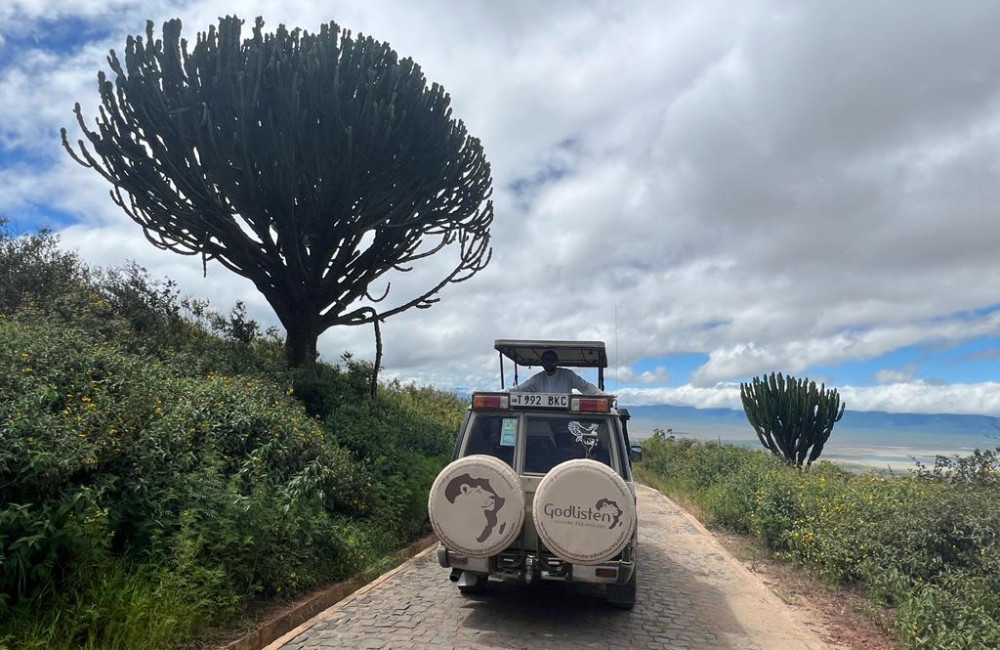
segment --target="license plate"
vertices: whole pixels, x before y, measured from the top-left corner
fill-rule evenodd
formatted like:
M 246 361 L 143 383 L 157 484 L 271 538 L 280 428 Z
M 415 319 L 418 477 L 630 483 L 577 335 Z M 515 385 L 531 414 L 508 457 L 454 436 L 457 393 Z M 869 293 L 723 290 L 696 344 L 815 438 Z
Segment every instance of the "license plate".
M 560 408 L 567 408 L 569 404 L 569 396 L 564 394 L 530 393 L 510 392 L 510 407 Z

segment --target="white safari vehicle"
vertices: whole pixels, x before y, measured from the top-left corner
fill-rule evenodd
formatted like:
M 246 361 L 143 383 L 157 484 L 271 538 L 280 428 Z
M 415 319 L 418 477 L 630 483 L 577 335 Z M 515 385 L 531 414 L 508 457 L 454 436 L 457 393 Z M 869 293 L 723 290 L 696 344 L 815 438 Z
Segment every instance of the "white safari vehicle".
M 598 387 L 603 390 L 603 369 L 608 365 L 604 342 L 529 341 L 497 340 L 494 345 L 500 354 L 501 392 L 475 392 L 456 441 L 454 460 L 437 476 L 429 495 L 429 517 L 441 543 L 437 553 L 441 566 L 453 569 L 450 576 L 463 594 L 483 592 L 490 580 L 532 582 L 540 579 L 605 584 L 607 601 L 617 607 L 632 608 L 636 598 L 637 522 L 634 485 L 629 462 L 642 452 L 630 449 L 627 432 L 627 411 L 617 411 L 613 395 L 547 394 L 504 390 L 504 358 L 514 362 L 515 383 L 519 366 L 540 366 L 540 354 L 549 348 L 557 351 L 560 366 L 598 368 Z

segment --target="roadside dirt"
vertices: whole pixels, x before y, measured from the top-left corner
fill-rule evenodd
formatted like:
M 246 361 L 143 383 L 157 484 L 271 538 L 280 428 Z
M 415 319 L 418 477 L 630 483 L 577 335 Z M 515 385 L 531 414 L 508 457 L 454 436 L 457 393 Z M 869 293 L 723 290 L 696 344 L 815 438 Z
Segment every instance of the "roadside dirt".
M 855 589 L 828 585 L 809 575 L 804 569 L 795 567 L 784 561 L 769 558 L 751 539 L 714 530 L 714 537 L 749 570 L 758 576 L 769 589 L 792 609 L 796 616 L 815 630 L 828 642 L 853 650 L 899 650 L 901 646 L 889 630 L 892 612 L 871 603 Z
M 804 569 L 774 558 L 750 537 L 712 530 L 710 534 L 737 560 L 749 571 L 757 576 L 765 586 L 789 607 L 794 617 L 812 630 L 830 645 L 847 650 L 900 650 L 901 646 L 890 630 L 892 612 L 871 603 L 855 589 L 829 585 L 813 577 Z M 677 502 L 690 517 L 697 520 L 697 509 L 690 503 Z

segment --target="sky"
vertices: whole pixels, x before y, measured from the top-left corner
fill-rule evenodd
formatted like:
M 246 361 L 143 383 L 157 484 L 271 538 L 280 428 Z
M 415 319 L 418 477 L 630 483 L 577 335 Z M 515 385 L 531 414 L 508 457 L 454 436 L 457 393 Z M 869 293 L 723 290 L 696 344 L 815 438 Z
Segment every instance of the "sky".
M 262 325 L 277 325 L 273 312 L 251 283 L 210 262 L 204 278 L 200 260 L 156 250 L 109 196 L 110 186 L 95 172 L 77 165 L 60 146 L 59 128 L 80 139 L 72 107 L 79 101 L 90 125 L 97 115 L 97 78 L 111 49 L 123 52 L 127 36 L 144 34 L 146 22 L 180 18 L 188 40 L 233 12 L 249 23 L 263 15 L 267 32 L 282 24 L 315 32 L 329 20 L 387 43 L 450 93 L 454 114 L 482 142 L 493 173 L 492 262 L 474 278 L 445 288 L 433 308 L 399 314 L 384 323 L 383 377 L 465 391 L 499 387 L 495 338 L 604 340 L 612 362 L 606 385 L 628 403 L 740 408 L 739 383 L 774 370 L 836 387 L 850 410 L 1000 415 L 1000 2 L 797 2 L 434 0 L 257 1 L 105 0 L 7 0 L 0 4 L 0 210 L 16 233 L 52 227 L 66 246 L 93 265 L 120 266 L 131 259 L 226 312 L 239 300 Z M 330 329 L 319 339 L 322 358 L 335 362 L 343 352 L 374 359 L 374 332 L 367 326 Z M 438 283 L 448 260 L 431 258 L 391 282 L 392 298 Z

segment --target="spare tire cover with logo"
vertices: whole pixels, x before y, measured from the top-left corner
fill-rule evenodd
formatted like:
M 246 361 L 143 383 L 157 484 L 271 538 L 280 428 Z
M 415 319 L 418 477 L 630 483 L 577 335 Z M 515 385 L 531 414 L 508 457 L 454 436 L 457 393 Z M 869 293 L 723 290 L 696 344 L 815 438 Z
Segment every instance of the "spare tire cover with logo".
M 524 497 L 519 477 L 506 463 L 495 457 L 486 455 L 473 455 L 453 461 L 439 473 L 430 490 L 428 508 L 431 524 L 442 544 L 452 551 L 475 558 L 487 558 L 507 548 L 518 536 L 524 520 Z
M 593 460 L 577 459 L 564 462 L 551 469 L 538 485 L 533 501 L 533 517 L 537 534 L 549 550 L 565 561 L 586 565 L 598 564 L 614 557 L 627 545 L 636 524 L 636 514 L 634 496 L 623 479 L 608 466 Z

